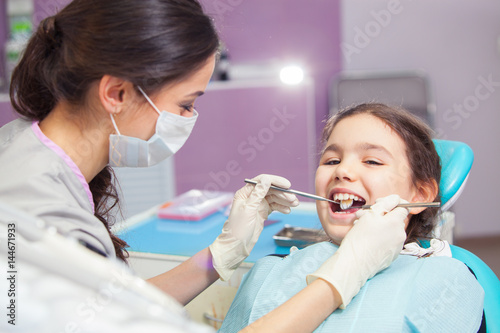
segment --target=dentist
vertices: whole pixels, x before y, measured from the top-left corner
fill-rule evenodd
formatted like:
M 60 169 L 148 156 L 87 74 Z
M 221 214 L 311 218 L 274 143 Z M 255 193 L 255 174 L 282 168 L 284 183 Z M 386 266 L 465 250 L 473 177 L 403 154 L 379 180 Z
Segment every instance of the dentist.
M 57 14 L 43 20 L 29 42 L 22 58 L 12 74 L 10 93 L 12 104 L 21 118 L 0 128 L 0 200 L 43 220 L 64 235 L 75 239 L 88 248 L 107 257 L 126 261 L 126 243 L 109 231 L 113 222 L 112 209 L 119 203 L 111 167 L 147 167 L 158 163 L 176 153 L 188 138 L 198 117 L 193 103 L 205 90 L 214 69 L 219 42 L 213 23 L 196 0 L 114 0 L 100 1 L 74 0 Z M 290 187 L 289 181 L 279 176 L 262 175 L 255 178 L 257 186 L 247 185 L 236 192 L 232 209 L 219 237 L 209 246 L 172 270 L 153 278 L 149 282 L 175 298 L 182 304 L 186 304 L 219 278 L 226 280 L 249 254 L 258 238 L 269 213 L 275 210 L 285 213 L 298 204 L 296 196 L 268 189 L 271 184 L 286 188 Z M 324 279 L 317 279 L 295 297 L 248 328 L 263 331 L 311 331 L 342 304 L 338 291 Z M 373 245 L 387 257 L 387 251 L 398 253 L 402 247 L 401 226 L 396 223 L 385 231 L 396 234 L 394 243 Z M 380 263 L 373 262 L 371 269 L 377 271 L 387 266 L 381 255 Z M 368 236 L 360 225 L 358 232 L 361 238 Z M 372 272 L 362 272 L 358 274 L 369 276 Z M 363 250 L 373 251 L 367 244 Z

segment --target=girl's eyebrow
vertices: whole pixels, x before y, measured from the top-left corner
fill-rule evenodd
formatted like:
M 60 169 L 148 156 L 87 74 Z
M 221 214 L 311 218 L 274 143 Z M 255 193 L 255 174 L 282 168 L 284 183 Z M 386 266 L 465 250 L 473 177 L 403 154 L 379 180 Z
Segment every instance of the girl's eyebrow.
M 357 149 L 365 151 L 371 150 L 375 150 L 380 151 L 386 154 L 392 158 L 394 158 L 390 151 L 388 150 L 383 146 L 366 142 L 367 143 L 362 143 L 357 145 Z M 330 145 L 324 148 L 321 154 L 322 155 L 326 153 L 327 152 L 337 152 L 342 151 L 342 147 L 341 149 L 337 144 L 330 144 Z
M 336 152 L 341 151 L 340 147 L 336 144 L 330 144 L 330 145 L 326 147 L 322 150 L 321 155 L 324 155 L 327 151 Z
M 393 158 L 393 156 L 390 152 L 389 150 L 388 150 L 383 146 L 375 144 L 369 143 L 362 143 L 358 145 L 358 148 L 361 150 L 367 151 L 368 150 L 375 150 L 380 151 L 386 154 L 392 158 Z

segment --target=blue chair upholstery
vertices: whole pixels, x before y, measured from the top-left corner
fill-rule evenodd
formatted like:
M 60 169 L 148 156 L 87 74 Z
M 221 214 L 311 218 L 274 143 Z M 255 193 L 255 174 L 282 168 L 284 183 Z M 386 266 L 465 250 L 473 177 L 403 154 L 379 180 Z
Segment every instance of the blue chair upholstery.
M 485 291 L 484 304 L 484 310 L 486 325 L 486 331 L 489 333 L 500 332 L 500 281 L 492 270 L 478 257 L 472 253 L 462 248 L 452 245 L 451 244 L 452 257 L 465 263 L 474 273 L 478 281 Z
M 434 143 L 441 160 L 442 168 L 440 187 L 441 200 L 442 204 L 441 208 L 444 212 L 449 209 L 460 195 L 468 178 L 469 173 L 472 166 L 474 157 L 472 149 L 464 143 L 460 142 L 435 139 Z M 465 263 L 475 274 L 478 281 L 485 291 L 484 310 L 486 325 L 486 329 L 488 333 L 500 332 L 500 281 L 495 274 L 480 258 L 468 251 L 457 246 L 451 245 L 452 257 Z
M 455 141 L 433 139 L 435 147 L 440 158 L 442 167 L 441 180 L 439 185 L 442 205 L 440 210 L 445 211 L 449 209 L 460 195 L 463 190 L 473 163 L 474 157 L 472 149 L 464 143 Z

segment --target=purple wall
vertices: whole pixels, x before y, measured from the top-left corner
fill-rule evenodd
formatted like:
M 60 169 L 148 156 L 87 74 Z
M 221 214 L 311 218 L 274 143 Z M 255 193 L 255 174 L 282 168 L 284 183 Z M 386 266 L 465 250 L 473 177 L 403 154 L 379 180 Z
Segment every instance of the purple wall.
M 317 132 L 322 129 L 321 121 L 328 115 L 328 90 L 329 82 L 334 75 L 341 70 L 340 34 L 340 0 L 229 0 L 225 1 L 215 0 L 201 0 L 207 13 L 214 18 L 222 39 L 227 46 L 231 62 L 236 63 L 260 62 L 272 59 L 289 60 L 295 60 L 305 64 L 306 69 L 315 81 L 316 93 L 316 106 Z
M 72 2 L 69 0 L 34 0 L 34 11 L 33 18 L 34 26 L 38 26 L 39 22 L 43 19 L 49 16 L 52 16 L 69 3 Z
M 175 158 L 177 189 L 178 194 L 192 188 L 234 191 L 243 186 L 243 179 L 262 173 L 272 173 L 288 177 L 297 190 L 314 191 L 313 180 L 317 157 L 315 144 L 322 128 L 322 120 L 328 115 L 328 91 L 329 81 L 341 69 L 340 42 L 339 0 L 254 0 L 250 1 L 236 0 L 229 1 L 211 0 L 201 0 L 208 14 L 214 18 L 222 39 L 227 47 L 231 64 L 263 63 L 275 59 L 286 61 L 294 60 L 302 63 L 314 82 L 312 102 L 308 102 L 307 95 L 299 88 L 294 92 L 284 87 L 241 88 L 240 83 L 226 83 L 226 88 L 208 89 L 206 93 L 196 104 L 200 111 L 200 118 L 191 137 Z M 260 150 L 255 149 L 255 157 L 249 161 L 238 147 L 250 147 L 249 138 L 257 135 L 269 127 L 271 112 L 275 108 L 280 109 L 285 108 L 297 118 L 286 129 L 277 134 Z M 234 161 L 235 169 L 233 173 L 227 171 L 228 161 Z M 237 90 L 230 85 L 237 85 Z
M 251 87 L 239 86 L 224 83 L 211 86 L 196 105 L 200 115 L 192 135 L 181 150 L 174 156 L 177 195 L 194 188 L 215 191 L 235 191 L 244 185 L 243 180 L 264 173 L 280 175 L 289 179 L 297 190 L 314 191 L 313 180 L 315 165 L 310 162 L 314 159 L 316 149 L 314 133 L 314 94 L 313 85 L 307 83 L 297 86 L 286 86 L 279 83 L 262 84 Z

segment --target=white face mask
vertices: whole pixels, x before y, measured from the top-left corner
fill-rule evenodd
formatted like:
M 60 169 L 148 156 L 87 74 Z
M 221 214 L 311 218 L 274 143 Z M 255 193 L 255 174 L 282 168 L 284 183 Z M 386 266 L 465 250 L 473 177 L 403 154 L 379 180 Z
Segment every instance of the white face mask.
M 109 161 L 109 165 L 115 167 L 146 167 L 155 165 L 176 153 L 181 148 L 188 138 L 194 126 L 199 114 L 193 108 L 193 116 L 189 118 L 159 110 L 139 86 L 140 91 L 151 105 L 159 114 L 157 121 L 155 134 L 147 141 L 138 138 L 121 135 L 116 125 L 113 115 L 110 115 L 112 122 L 117 134 L 110 134 Z

